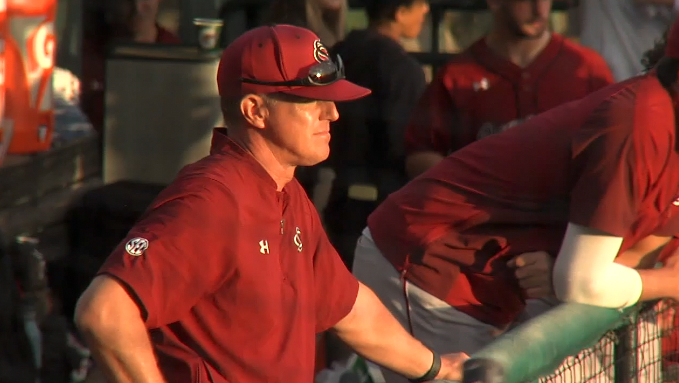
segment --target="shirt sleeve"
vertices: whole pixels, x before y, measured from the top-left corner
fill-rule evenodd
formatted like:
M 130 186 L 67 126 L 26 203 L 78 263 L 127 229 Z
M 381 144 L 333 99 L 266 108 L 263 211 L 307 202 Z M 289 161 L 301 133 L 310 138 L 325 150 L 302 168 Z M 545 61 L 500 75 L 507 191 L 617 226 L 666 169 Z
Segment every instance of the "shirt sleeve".
M 596 108 L 589 118 L 576 132 L 571 143 L 573 186 L 571 191 L 569 221 L 572 223 L 599 230 L 622 238 L 628 231 L 635 220 L 650 183 L 648 170 L 642 157 L 639 156 L 639 141 L 646 139 L 636 135 L 641 129 L 634 129 L 635 123 L 645 126 L 651 121 L 644 121 L 643 117 L 635 116 L 635 95 L 621 92 L 618 97 L 608 100 Z
M 320 333 L 329 329 L 349 314 L 355 304 L 358 293 L 359 285 L 355 277 L 351 274 L 330 242 L 321 225 L 316 213 L 315 213 L 314 223 L 319 241 L 314 254 L 314 281 L 316 312 L 316 331 Z
M 405 139 L 405 150 L 407 154 L 424 151 L 432 151 L 437 152 L 444 156 L 448 154 L 453 144 L 453 132 L 455 121 L 455 106 L 451 95 L 454 85 L 448 73 L 448 67 L 444 67 L 427 87 L 414 110 L 406 128 Z
M 164 191 L 151 209 L 145 214 L 108 258 L 98 273 L 109 275 L 120 281 L 137 301 L 145 315 L 146 325 L 150 329 L 177 321 L 193 307 L 201 297 L 214 291 L 232 274 L 234 262 L 230 255 L 229 238 L 236 235 L 238 218 L 234 217 L 236 205 L 231 193 L 217 181 L 201 179 L 178 186 L 171 185 L 177 192 Z

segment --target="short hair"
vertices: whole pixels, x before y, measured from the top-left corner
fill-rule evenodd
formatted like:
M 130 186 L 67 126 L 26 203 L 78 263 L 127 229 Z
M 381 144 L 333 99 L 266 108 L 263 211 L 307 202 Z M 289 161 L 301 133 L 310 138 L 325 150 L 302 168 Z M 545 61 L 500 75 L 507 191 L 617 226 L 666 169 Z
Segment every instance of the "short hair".
M 397 10 L 401 7 L 409 7 L 417 2 L 424 1 L 422 0 L 364 0 L 365 8 L 368 19 L 370 23 L 380 23 L 394 21 Z
M 220 102 L 224 122 L 227 127 L 231 127 L 240 123 L 241 117 L 241 113 L 240 104 L 242 100 L 242 97 L 221 97 Z
M 663 34 L 655 43 L 653 47 L 644 53 L 641 62 L 646 71 L 656 68 L 656 75 L 662 85 L 666 88 L 668 88 L 677 81 L 679 68 L 679 59 L 671 58 L 665 56 L 665 51 L 667 42 L 668 29 Z

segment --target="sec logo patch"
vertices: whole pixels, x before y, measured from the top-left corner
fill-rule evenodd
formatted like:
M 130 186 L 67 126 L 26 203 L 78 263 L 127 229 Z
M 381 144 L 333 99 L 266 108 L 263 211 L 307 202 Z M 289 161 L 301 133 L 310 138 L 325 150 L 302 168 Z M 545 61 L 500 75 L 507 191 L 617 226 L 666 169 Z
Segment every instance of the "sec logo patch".
M 127 253 L 135 257 L 143 255 L 148 248 L 149 247 L 149 243 L 147 239 L 139 237 L 132 239 L 128 241 L 125 247 Z

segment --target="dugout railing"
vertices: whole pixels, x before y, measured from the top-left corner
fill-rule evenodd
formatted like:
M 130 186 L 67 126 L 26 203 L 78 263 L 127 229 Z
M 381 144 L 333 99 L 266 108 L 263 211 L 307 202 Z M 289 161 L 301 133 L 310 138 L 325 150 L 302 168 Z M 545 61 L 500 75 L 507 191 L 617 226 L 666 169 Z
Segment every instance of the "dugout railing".
M 579 304 L 562 304 L 500 336 L 493 342 L 475 354 L 465 363 L 463 383 L 528 383 L 532 382 L 557 383 L 679 383 L 679 320 L 677 314 L 677 303 L 668 300 L 648 303 L 624 310 L 609 309 Z

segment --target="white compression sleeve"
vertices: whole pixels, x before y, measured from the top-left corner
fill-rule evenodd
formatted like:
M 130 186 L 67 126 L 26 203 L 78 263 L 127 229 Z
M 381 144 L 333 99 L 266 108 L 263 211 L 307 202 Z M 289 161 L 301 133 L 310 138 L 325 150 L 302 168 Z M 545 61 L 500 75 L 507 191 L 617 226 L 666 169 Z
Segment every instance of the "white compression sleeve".
M 642 292 L 642 282 L 639 273 L 633 269 L 614 262 L 622 244 L 623 238 L 608 235 L 597 230 L 574 224 L 569 222 L 563 242 L 555 263 L 553 275 L 553 282 L 556 295 L 561 301 L 580 303 L 612 308 L 621 308 L 634 305 L 639 299 Z

